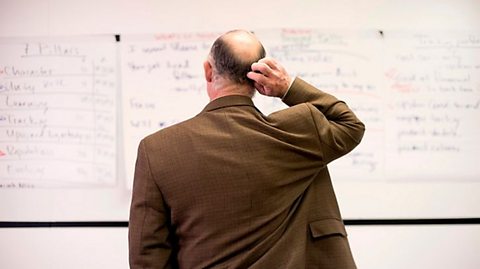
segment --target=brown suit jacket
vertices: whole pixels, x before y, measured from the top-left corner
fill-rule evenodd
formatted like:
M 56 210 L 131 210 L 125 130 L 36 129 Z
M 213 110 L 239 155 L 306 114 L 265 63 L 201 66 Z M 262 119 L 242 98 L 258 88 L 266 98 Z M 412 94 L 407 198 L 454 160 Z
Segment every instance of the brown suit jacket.
M 130 266 L 134 268 L 257 268 L 265 269 L 282 268 L 355 268 L 346 233 L 326 165 L 333 160 L 349 152 L 360 142 L 364 132 L 364 126 L 345 103 L 297 78 L 283 100 L 290 107 L 267 116 L 263 115 L 255 108 L 251 99 L 244 96 L 226 96 L 210 102 L 200 114 L 189 120 L 162 130 L 145 138 L 139 145 L 135 174 L 129 226 L 129 242 Z

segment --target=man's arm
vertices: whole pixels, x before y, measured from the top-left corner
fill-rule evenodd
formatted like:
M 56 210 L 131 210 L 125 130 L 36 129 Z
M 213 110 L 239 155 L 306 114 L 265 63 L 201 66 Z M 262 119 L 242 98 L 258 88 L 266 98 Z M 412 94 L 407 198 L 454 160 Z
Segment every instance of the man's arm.
M 324 162 L 327 163 L 346 154 L 352 150 L 360 143 L 365 131 L 365 126 L 356 116 L 353 112 L 344 102 L 339 100 L 335 97 L 316 88 L 299 78 L 296 78 L 283 99 L 284 103 L 291 106 L 303 103 L 309 108 L 319 137 L 320 142 L 324 145 L 322 152 Z
M 170 241 L 172 235 L 169 229 L 169 215 L 161 193 L 154 181 L 151 172 L 144 141 L 142 141 L 139 146 L 135 171 L 129 222 L 129 256 L 131 268 L 173 268 L 172 263 L 175 258 L 172 249 L 173 247 Z
M 331 95 L 319 90 L 306 82 L 298 78 L 292 80 L 284 68 L 272 58 L 265 58 L 252 65 L 253 72 L 248 72 L 248 77 L 255 81 L 255 88 L 262 94 L 281 98 L 287 105 L 292 106 L 299 104 L 303 104 L 308 107 L 320 141 L 322 145 L 322 160 L 325 164 L 349 152 L 359 144 L 363 136 L 365 129 L 364 125 L 344 102 Z

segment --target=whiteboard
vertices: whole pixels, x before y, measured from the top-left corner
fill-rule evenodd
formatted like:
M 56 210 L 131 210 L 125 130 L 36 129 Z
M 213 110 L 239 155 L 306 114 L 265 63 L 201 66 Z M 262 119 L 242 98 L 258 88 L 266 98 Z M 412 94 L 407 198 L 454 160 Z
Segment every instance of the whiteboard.
M 107 218 L 124 219 L 127 215 L 120 190 L 124 187 L 117 174 L 117 154 L 118 132 L 117 117 L 118 81 L 117 46 L 114 36 L 85 36 L 87 37 L 49 38 L 27 38 L 1 39 L 0 44 L 0 162 L 0 215 L 2 220 L 15 221 L 66 220 L 91 220 Z
M 480 34 L 444 31 L 423 33 L 403 31 L 353 30 L 348 31 L 302 28 L 273 28 L 269 29 L 252 29 L 264 44 L 268 55 L 278 59 L 293 76 L 298 76 L 345 101 L 366 125 L 367 129 L 362 143 L 349 154 L 329 165 L 344 218 L 439 218 L 480 216 L 480 168 L 476 159 L 480 152 L 480 143 L 475 139 L 480 133 Z M 172 32 L 166 33 L 121 36 L 121 42 L 115 42 L 112 36 L 103 36 L 19 41 L 3 40 L 0 55 L 7 60 L 0 68 L 0 97 L 4 100 L 1 104 L 0 130 L 12 130 L 6 115 L 11 113 L 20 118 L 24 112 L 5 105 L 5 98 L 19 98 L 39 110 L 22 117 L 42 118 L 47 126 L 57 126 L 67 123 L 88 133 L 85 137 L 98 137 L 102 142 L 79 148 L 56 143 L 45 148 L 35 142 L 25 142 L 30 159 L 17 160 L 19 167 L 43 167 L 32 171 L 29 180 L 2 173 L 0 184 L 1 215 L 4 220 L 127 220 L 136 154 L 140 139 L 160 129 L 195 116 L 208 103 L 202 65 L 212 43 L 220 32 Z M 30 83 L 41 86 L 45 79 L 38 77 L 11 78 L 6 73 L 11 66 L 17 66 L 66 72 L 78 75 L 65 77 L 60 86 L 69 90 L 69 94 L 59 91 L 41 98 L 28 92 Z M 25 57 L 25 45 L 43 42 L 53 48 L 70 45 L 82 57 L 61 55 Z M 280 100 L 257 95 L 253 101 L 265 115 L 286 107 Z M 10 132 L 5 131 L 0 139 L 1 169 L 11 168 L 12 141 L 7 139 Z M 74 110 L 83 99 L 75 97 L 77 92 L 87 98 L 83 101 L 90 116 L 82 120 L 71 118 L 59 107 Z M 22 94 L 16 90 L 11 81 L 21 81 Z M 88 159 L 88 169 L 77 160 L 78 156 Z M 26 206 L 14 209 L 6 204 L 26 203 Z M 20 125 L 14 129 L 29 130 L 35 128 Z M 49 178 L 34 175 L 42 170 Z M 88 77 L 82 85 L 82 77 Z

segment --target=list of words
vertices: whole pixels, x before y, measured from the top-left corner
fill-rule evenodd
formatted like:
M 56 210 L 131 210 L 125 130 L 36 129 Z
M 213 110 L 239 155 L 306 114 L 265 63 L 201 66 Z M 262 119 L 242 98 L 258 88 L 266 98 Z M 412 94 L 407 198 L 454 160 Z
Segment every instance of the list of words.
M 480 144 L 478 140 L 480 133 L 480 35 L 461 33 L 438 33 L 418 34 L 397 32 L 386 35 L 386 48 L 387 64 L 383 75 L 387 85 L 389 107 L 388 134 L 386 142 L 388 155 L 386 161 L 389 165 L 391 174 L 403 178 L 411 178 L 413 174 L 419 177 L 449 180 L 478 178 L 480 171 L 476 158 L 480 152 Z
M 11 41 L 0 43 L 0 188 L 39 188 L 106 186 L 116 182 L 116 94 L 117 86 L 116 47 L 114 37 L 106 39 L 95 38 L 78 41 L 46 40 Z

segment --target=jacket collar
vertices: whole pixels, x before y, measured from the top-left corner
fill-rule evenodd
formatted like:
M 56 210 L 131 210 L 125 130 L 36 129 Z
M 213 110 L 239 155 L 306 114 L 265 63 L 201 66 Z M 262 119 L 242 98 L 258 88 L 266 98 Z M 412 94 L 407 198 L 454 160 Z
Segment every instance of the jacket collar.
M 253 102 L 251 98 L 247 96 L 237 95 L 229 95 L 212 100 L 202 111 L 201 113 L 202 113 L 222 108 L 234 106 L 250 106 L 255 107 Z

